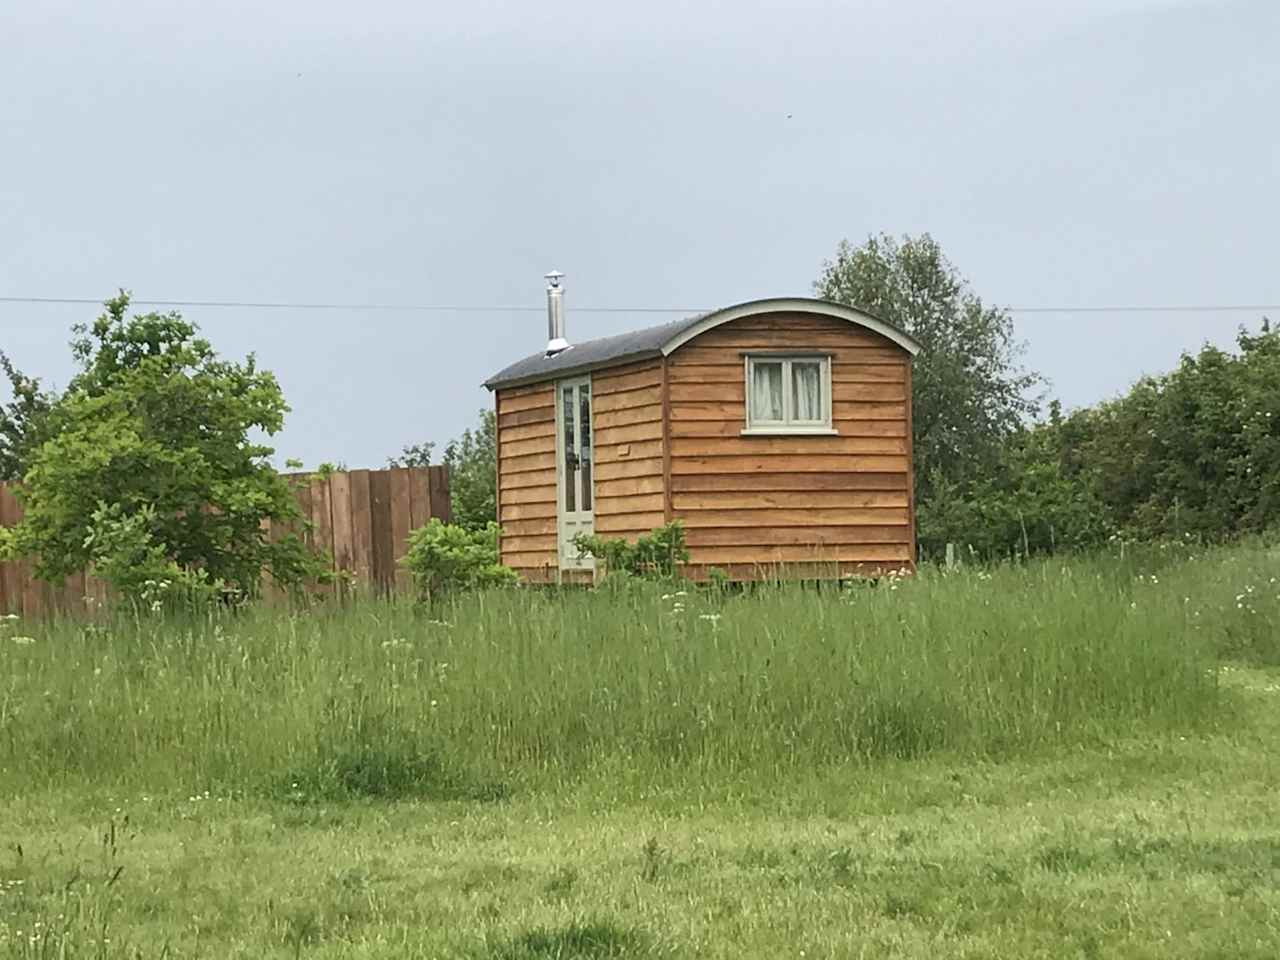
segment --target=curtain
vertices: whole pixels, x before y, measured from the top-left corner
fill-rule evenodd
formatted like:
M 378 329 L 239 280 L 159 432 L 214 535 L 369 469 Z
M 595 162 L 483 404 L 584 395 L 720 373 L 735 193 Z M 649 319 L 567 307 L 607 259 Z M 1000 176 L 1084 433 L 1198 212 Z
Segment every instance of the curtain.
M 781 362 L 757 362 L 752 364 L 751 404 L 753 420 L 777 422 L 783 420 L 783 366 Z
M 820 421 L 825 420 L 821 394 L 821 364 L 817 362 L 797 362 L 792 363 L 792 386 L 794 419 L 798 421 Z

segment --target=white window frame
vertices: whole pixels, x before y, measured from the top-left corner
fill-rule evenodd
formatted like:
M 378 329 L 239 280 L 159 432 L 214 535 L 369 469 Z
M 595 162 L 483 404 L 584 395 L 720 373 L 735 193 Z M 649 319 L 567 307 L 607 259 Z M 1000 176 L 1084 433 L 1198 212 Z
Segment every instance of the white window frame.
M 745 436 L 790 435 L 834 435 L 837 431 L 833 428 L 832 401 L 831 355 L 827 353 L 796 351 L 773 352 L 767 351 L 744 352 L 745 427 L 740 433 Z M 759 421 L 754 418 L 752 408 L 752 395 L 753 369 L 756 363 L 775 363 L 782 362 L 783 417 L 782 421 Z M 820 362 L 820 384 L 823 415 L 822 420 L 798 421 L 794 419 L 792 380 L 792 363 L 797 362 L 816 362 Z

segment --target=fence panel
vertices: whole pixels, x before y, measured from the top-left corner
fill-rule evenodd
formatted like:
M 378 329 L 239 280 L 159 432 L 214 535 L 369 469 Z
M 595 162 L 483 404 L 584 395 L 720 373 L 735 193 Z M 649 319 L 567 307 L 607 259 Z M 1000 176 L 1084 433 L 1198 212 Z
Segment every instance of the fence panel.
M 448 471 L 443 465 L 421 468 L 399 468 L 313 474 L 293 474 L 286 476 L 305 522 L 301 524 L 264 524 L 263 534 L 272 541 L 291 532 L 302 534 L 309 545 L 325 554 L 333 570 L 347 573 L 356 583 L 382 595 L 410 589 L 411 583 L 397 564 L 405 553 L 407 534 L 434 517 L 449 521 Z M 11 613 L 33 619 L 57 613 L 78 615 L 108 600 L 104 583 L 91 575 L 77 574 L 56 585 L 35 579 L 28 560 L 0 563 L 0 615 Z M 0 526 L 12 526 L 19 522 L 23 511 L 11 487 L 0 482 Z M 332 588 L 310 585 L 312 592 L 330 593 Z M 268 585 L 264 592 L 269 597 L 278 597 L 281 593 Z

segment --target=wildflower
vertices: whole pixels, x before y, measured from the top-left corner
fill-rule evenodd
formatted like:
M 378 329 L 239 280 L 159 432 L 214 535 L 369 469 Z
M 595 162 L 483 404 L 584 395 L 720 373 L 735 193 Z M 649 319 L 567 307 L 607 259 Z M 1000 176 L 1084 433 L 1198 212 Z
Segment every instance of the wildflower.
M 723 618 L 721 614 L 702 614 L 698 616 L 700 620 L 708 621 L 714 624 Z
M 20 619 L 19 615 L 14 613 L 10 613 L 1 618 L 7 621 L 15 621 Z
M 29 645 L 35 643 L 35 638 L 28 636 L 15 636 L 11 638 L 13 642 L 18 645 Z

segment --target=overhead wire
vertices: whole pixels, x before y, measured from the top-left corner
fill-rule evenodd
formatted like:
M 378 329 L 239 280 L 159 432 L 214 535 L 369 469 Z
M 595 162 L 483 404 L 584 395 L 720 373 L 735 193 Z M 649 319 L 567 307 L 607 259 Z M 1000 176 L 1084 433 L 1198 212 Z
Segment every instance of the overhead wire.
M 541 312 L 546 308 L 539 305 L 522 304 L 502 305 L 401 303 L 361 303 L 228 300 L 216 299 L 148 299 L 136 298 L 129 301 L 135 306 L 281 310 L 313 310 L 367 312 L 422 312 L 467 313 Z M 1203 304 L 1037 305 L 1003 307 L 1007 312 L 1016 314 L 1155 313 L 1227 313 L 1273 311 L 1280 310 L 1280 304 L 1211 303 Z M 641 306 L 585 306 L 574 306 L 576 313 L 659 314 L 691 314 L 703 312 L 708 308 Z M 42 305 L 102 305 L 102 298 L 69 297 L 11 296 L 1 295 L 0 303 Z

